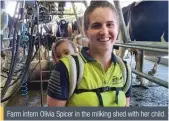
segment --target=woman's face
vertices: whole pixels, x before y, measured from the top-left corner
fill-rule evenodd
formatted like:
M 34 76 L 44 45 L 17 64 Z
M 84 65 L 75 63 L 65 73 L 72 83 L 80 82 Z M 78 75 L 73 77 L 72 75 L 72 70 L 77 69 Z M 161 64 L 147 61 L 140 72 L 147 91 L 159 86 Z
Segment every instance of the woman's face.
M 88 28 L 85 32 L 87 37 L 89 38 L 89 41 L 90 47 L 88 47 L 98 51 L 105 51 L 110 50 L 111 52 L 114 43 L 116 42 L 116 39 L 118 35 L 118 25 L 116 16 L 114 12 L 109 8 L 105 8 L 99 7 L 100 8 L 96 8 L 93 12 L 89 14 L 89 24 Z
M 62 43 L 58 46 L 57 45 L 55 52 L 56 50 L 56 56 L 55 54 L 56 62 L 60 61 L 59 60 L 59 59 L 67 55 L 71 54 L 75 54 L 75 52 L 73 46 L 67 41 L 66 41 Z

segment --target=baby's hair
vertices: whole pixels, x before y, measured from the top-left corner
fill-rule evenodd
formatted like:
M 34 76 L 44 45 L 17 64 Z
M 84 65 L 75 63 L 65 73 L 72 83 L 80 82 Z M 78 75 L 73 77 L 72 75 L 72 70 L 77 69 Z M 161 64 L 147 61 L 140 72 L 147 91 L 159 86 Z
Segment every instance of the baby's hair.
M 64 42 L 69 42 L 73 48 L 76 54 L 77 52 L 77 50 L 75 45 L 71 40 L 65 39 L 61 39 L 57 41 L 57 42 L 52 45 L 52 57 L 55 59 L 54 53 L 56 53 L 56 48 L 61 44 Z

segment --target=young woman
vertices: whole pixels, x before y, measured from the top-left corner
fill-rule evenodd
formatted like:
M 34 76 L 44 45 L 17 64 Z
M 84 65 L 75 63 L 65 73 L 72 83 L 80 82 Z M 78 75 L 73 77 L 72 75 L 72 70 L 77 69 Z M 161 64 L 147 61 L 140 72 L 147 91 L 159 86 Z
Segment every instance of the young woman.
M 52 73 L 51 76 L 48 87 L 48 93 L 47 100 L 48 106 L 129 106 L 130 94 L 129 90 L 126 94 L 122 89 L 124 84 L 124 80 L 122 76 L 122 71 L 116 57 L 113 53 L 112 49 L 114 44 L 116 41 L 119 31 L 119 18 L 116 10 L 112 4 L 107 1 L 93 1 L 90 5 L 86 10 L 84 14 L 84 29 L 86 36 L 89 40 L 89 47 L 82 48 L 81 52 L 79 55 L 84 62 L 84 70 L 83 77 L 80 84 L 78 86 L 71 97 L 69 97 L 69 84 L 70 66 L 69 68 L 70 63 L 68 63 L 68 59 L 64 58 L 56 64 L 55 68 Z

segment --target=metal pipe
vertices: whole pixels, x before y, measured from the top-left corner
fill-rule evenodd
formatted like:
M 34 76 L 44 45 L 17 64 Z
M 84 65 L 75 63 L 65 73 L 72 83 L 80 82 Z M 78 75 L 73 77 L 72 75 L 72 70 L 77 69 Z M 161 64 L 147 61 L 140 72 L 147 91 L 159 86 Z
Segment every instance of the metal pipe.
M 13 27 L 16 20 L 14 19 L 18 17 L 15 17 L 18 9 L 19 4 L 19 0 L 18 2 L 17 0 L 14 13 L 12 19 L 12 23 L 9 27 L 9 31 L 8 38 L 12 37 L 11 36 L 12 31 L 13 33 Z
M 1 49 L 1 53 L 3 51 L 7 51 L 12 49 L 12 47 L 8 48 Z
M 25 4 L 25 0 L 22 1 L 20 7 L 21 5 L 20 12 L 20 20 L 24 21 L 24 12 Z
M 86 0 L 78 0 L 80 1 L 75 0 L 71 0 L 71 2 L 82 3 L 84 1 Z
M 53 12 L 48 15 L 62 15 L 62 13 L 57 12 Z M 63 13 L 63 15 L 76 15 L 73 13 Z M 43 16 L 45 16 L 44 14 Z
M 2 0 L 1 3 L 1 9 L 5 9 L 6 8 L 5 1 Z
M 167 43 L 163 42 L 155 42 L 141 41 L 131 41 L 124 44 L 129 45 L 134 45 L 139 46 L 137 45 L 147 47 L 152 47 L 164 49 L 168 49 L 168 43 L 166 42 Z M 120 40 L 117 40 L 116 43 L 118 44 L 122 44 L 124 43 L 120 42 Z
M 80 31 L 80 33 L 82 36 L 83 37 L 84 37 L 84 33 L 81 26 L 79 20 L 78 22 L 78 17 L 76 11 L 74 2 L 71 2 L 73 10 L 74 11 L 77 22 L 78 27 Z
M 3 42 L 6 41 L 10 41 L 14 38 L 12 37 L 10 38 L 3 38 L 2 42 L 3 40 Z
M 168 88 L 168 82 L 155 77 L 149 75 L 141 72 L 135 71 L 137 70 L 132 69 L 132 72 L 138 75 L 147 79 L 148 79 L 148 80 L 160 85 L 161 86 Z
M 161 52 L 163 54 L 168 54 L 168 49 L 163 49 L 148 47 L 143 47 L 139 45 L 135 45 L 135 46 L 128 44 L 114 44 L 117 46 L 129 48 L 142 49 L 143 50 L 157 52 Z
M 74 38 L 72 37 L 56 37 L 56 39 L 67 39 L 72 40 Z
M 143 72 L 144 59 L 144 50 L 139 50 L 141 51 L 140 55 L 141 53 L 140 57 L 141 55 L 140 60 L 140 72 Z
M 1 50 L 2 50 L 3 46 L 2 39 L 3 41 L 3 31 L 0 35 L 1 40 L 0 41 L 1 41 L 0 44 L 1 42 L 0 49 Z M 2 52 L 3 51 L 1 51 L 1 52 Z
M 88 7 L 87 1 L 85 0 L 83 2 L 86 8 Z
M 43 107 L 43 101 L 44 97 L 43 96 L 43 86 L 42 73 L 41 60 L 41 55 L 40 57 L 41 53 L 40 50 L 39 51 L 38 55 L 39 53 L 39 60 L 40 74 L 40 82 L 41 96 L 41 107 Z M 39 49 L 40 49 L 40 42 L 41 42 L 40 37 L 39 33 L 40 35 L 39 28 L 39 6 L 37 1 L 36 4 L 36 9 L 37 15 L 36 13 L 37 20 L 36 24 L 37 22 L 37 29 L 36 27 L 38 36 L 38 41 Z M 36 35 L 35 34 L 35 36 L 36 36 Z
M 119 1 L 115 0 L 114 0 L 114 4 L 117 10 L 119 17 L 119 21 L 120 29 L 122 36 L 123 43 L 129 42 L 128 41 L 128 40 L 132 41 L 131 40 L 129 36 L 128 34 L 127 36 L 127 31 L 126 26 L 124 20 L 124 18 L 122 13 L 122 9 L 121 9 Z

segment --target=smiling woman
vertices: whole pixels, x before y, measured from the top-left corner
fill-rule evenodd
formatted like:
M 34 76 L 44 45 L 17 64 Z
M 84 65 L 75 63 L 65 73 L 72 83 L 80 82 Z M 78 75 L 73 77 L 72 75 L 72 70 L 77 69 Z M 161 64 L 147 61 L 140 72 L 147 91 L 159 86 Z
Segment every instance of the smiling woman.
M 84 20 L 86 35 L 89 40 L 89 47 L 92 55 L 93 53 L 93 52 L 102 54 L 107 51 L 111 52 L 112 51 L 112 47 L 116 40 L 118 35 L 119 27 L 119 20 L 117 15 L 116 12 L 112 11 L 111 12 L 112 8 L 105 7 L 103 8 L 99 7 L 101 8 L 96 8 L 91 14 L 89 9 L 84 15 Z M 88 16 L 88 15 L 90 12 L 90 16 Z M 100 51 L 101 52 L 96 52 L 96 51 Z M 105 14 L 106 13 L 108 14 Z M 96 45 L 98 46 L 95 46 Z
M 89 40 L 89 47 L 82 48 L 81 53 L 76 56 L 72 56 L 77 64 L 82 65 L 84 62 L 84 66 L 83 70 L 77 66 L 77 71 L 83 75 L 80 79 L 80 83 L 77 85 L 73 95 L 70 96 L 72 85 L 71 74 L 75 67 L 72 71 L 71 66 L 73 63 L 70 62 L 68 57 L 63 58 L 55 65 L 54 69 L 51 74 L 48 87 L 48 93 L 47 100 L 48 106 L 81 106 L 79 107 L 86 106 L 111 106 L 109 107 L 118 106 L 122 107 L 129 106 L 130 92 L 130 85 L 128 85 L 128 89 L 125 91 L 121 89 L 124 87 L 127 78 L 122 76 L 123 69 L 121 67 L 123 61 L 117 58 L 112 51 L 112 48 L 117 39 L 119 28 L 119 21 L 117 12 L 114 6 L 110 2 L 106 1 L 92 1 L 89 6 L 86 10 L 84 14 L 84 29 L 86 36 Z M 115 75 L 118 79 L 116 84 L 111 83 L 114 77 Z M 82 63 L 78 60 L 82 59 Z M 128 67 L 126 63 L 127 68 Z M 84 73 L 81 72 L 84 71 Z

